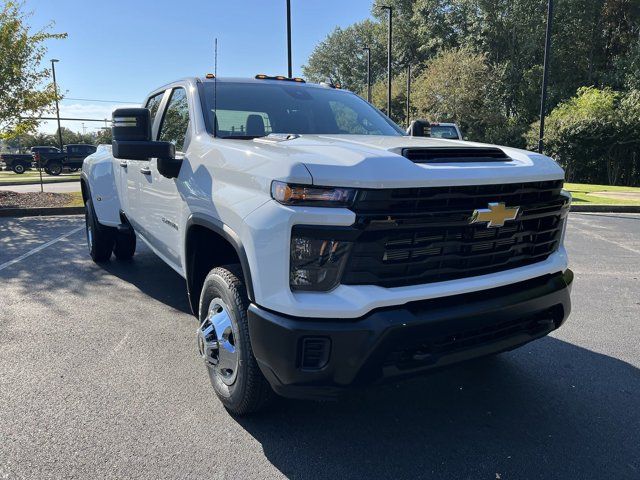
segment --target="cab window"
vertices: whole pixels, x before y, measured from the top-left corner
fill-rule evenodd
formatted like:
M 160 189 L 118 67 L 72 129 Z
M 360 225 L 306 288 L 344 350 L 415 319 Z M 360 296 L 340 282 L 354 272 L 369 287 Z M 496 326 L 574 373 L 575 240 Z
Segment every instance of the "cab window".
M 189 125 L 189 114 L 187 97 L 185 89 L 181 88 L 177 88 L 172 91 L 162 122 L 160 129 L 159 140 L 174 143 L 177 151 L 183 152 L 186 147 L 186 142 Z
M 151 125 L 153 125 L 158 111 L 164 92 L 160 92 L 152 97 L 147 101 L 146 108 L 150 109 Z

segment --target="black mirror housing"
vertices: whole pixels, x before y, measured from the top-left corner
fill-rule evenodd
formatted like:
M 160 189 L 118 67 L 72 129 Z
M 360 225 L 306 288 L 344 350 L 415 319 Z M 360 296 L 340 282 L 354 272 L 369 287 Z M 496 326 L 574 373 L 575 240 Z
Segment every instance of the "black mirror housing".
M 175 159 L 175 146 L 169 142 L 143 141 L 137 141 L 115 140 L 112 141 L 112 153 L 115 158 L 119 159 L 142 160 L 149 160 L 150 158 Z
M 121 108 L 113 111 L 112 118 L 112 137 L 114 141 L 151 141 L 151 117 L 149 109 L 145 108 Z
M 430 122 L 423 120 L 413 120 L 407 131 L 410 136 L 419 137 L 426 137 L 430 136 Z
M 157 160 L 157 168 L 159 173 L 163 176 L 167 178 L 177 178 L 179 174 L 183 161 L 182 159 L 168 158 L 160 158 L 160 156 Z
M 166 159 L 175 159 L 175 146 L 169 142 L 152 141 L 151 118 L 149 108 L 122 108 L 114 110 L 112 117 L 113 121 L 112 130 L 112 154 L 116 159 L 147 160 L 151 158 Z

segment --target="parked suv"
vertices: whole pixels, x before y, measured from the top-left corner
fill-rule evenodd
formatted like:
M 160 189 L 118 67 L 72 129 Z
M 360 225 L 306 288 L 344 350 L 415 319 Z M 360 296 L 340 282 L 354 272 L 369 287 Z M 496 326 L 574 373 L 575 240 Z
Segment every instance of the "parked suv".
M 57 148 L 55 152 L 34 152 L 34 159 L 36 164 L 41 166 L 48 174 L 56 176 L 61 174 L 65 168 L 71 171 L 76 171 L 82 167 L 83 160 L 89 155 L 96 151 L 96 146 L 87 144 L 71 144 L 65 145 L 61 153 Z
M 152 90 L 142 108 L 120 109 L 113 113 L 113 145 L 101 147 L 84 161 L 81 178 L 89 253 L 96 262 L 133 257 L 138 238 L 184 279 L 191 308 L 199 323 L 195 341 L 215 392 L 228 410 L 239 415 L 260 409 L 274 393 L 295 398 L 333 398 L 352 387 L 425 372 L 451 364 L 515 348 L 556 330 L 569 315 L 571 275 L 563 240 L 571 196 L 563 189 L 563 170 L 549 157 L 518 149 L 451 140 L 407 137 L 397 125 L 354 93 L 296 79 L 260 75 L 253 79 L 188 78 Z
M 4 154 L 0 155 L 0 160 L 4 163 L 6 170 L 10 170 L 17 174 L 21 174 L 30 169 L 33 163 L 34 155 L 41 153 L 59 153 L 60 151 L 56 147 L 46 146 L 35 146 L 30 149 L 30 154 Z

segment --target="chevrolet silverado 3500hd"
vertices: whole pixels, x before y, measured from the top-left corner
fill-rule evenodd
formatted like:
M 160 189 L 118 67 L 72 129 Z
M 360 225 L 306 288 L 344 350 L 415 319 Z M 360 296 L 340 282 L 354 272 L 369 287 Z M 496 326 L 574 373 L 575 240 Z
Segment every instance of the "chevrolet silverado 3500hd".
M 259 75 L 253 79 L 208 77 L 179 80 L 152 91 L 141 108 L 118 109 L 113 114 L 113 146 L 102 146 L 84 161 L 81 181 L 86 210 L 87 241 L 91 256 L 96 262 L 133 257 L 138 238 L 185 279 L 192 312 L 198 317 L 197 344 L 215 392 L 227 409 L 238 415 L 257 410 L 275 393 L 296 398 L 333 398 L 348 388 L 430 370 L 461 361 L 509 350 L 544 336 L 560 326 L 569 315 L 572 274 L 562 242 L 571 198 L 563 189 L 563 171 L 551 158 L 518 149 L 451 140 L 411 137 L 371 105 L 353 93 L 296 79 Z

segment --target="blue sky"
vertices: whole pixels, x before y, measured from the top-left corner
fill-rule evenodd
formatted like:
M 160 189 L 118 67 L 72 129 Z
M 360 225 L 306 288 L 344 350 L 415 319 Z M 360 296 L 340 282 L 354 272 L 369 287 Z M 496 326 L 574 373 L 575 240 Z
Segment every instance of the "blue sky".
M 26 0 L 26 8 L 34 12 L 30 22 L 34 28 L 39 28 L 51 21 L 55 22 L 54 31 L 69 33 L 67 39 L 48 42 L 48 58 L 59 58 L 56 73 L 59 85 L 67 97 L 61 106 L 61 116 L 95 118 L 110 117 L 110 112 L 122 101 L 140 102 L 153 87 L 184 76 L 202 75 L 213 70 L 213 39 L 218 37 L 218 75 L 223 76 L 252 76 L 257 73 L 286 74 L 286 45 L 285 0 L 31 0 Z M 301 68 L 317 43 L 321 41 L 337 26 L 346 26 L 370 16 L 371 0 L 292 0 L 293 75 L 301 75 Z M 113 103 L 78 101 L 71 98 L 117 100 Z M 63 125 L 79 132 L 83 128 L 79 123 L 68 122 Z M 50 122 L 41 126 L 41 131 L 55 131 L 55 125 Z M 99 124 L 85 123 L 87 130 L 98 128 Z

